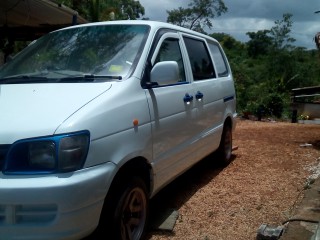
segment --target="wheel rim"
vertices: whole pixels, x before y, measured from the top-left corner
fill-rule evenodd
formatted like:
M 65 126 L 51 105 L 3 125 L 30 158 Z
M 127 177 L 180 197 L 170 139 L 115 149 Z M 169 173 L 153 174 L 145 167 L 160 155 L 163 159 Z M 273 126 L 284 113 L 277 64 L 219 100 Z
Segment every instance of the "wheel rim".
M 123 208 L 123 212 L 121 222 L 121 233 L 122 239 L 139 240 L 143 232 L 145 226 L 147 211 L 147 201 L 144 192 L 141 188 L 133 188 L 130 192 L 126 197 Z

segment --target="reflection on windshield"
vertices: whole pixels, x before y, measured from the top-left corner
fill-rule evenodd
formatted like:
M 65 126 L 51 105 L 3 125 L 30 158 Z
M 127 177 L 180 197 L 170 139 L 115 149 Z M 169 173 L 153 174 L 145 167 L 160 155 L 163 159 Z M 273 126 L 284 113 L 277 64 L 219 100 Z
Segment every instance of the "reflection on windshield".
M 53 32 L 39 39 L 25 49 L 12 60 L 2 67 L 0 71 L 0 84 L 3 78 L 12 78 L 16 78 L 20 76 L 30 76 L 45 73 L 47 79 L 61 79 L 66 78 L 71 79 L 74 74 L 76 80 L 80 75 L 103 76 L 114 76 L 123 78 L 127 76 L 130 72 L 141 53 L 149 27 L 144 25 L 98 25 L 96 26 L 81 26 L 60 31 Z

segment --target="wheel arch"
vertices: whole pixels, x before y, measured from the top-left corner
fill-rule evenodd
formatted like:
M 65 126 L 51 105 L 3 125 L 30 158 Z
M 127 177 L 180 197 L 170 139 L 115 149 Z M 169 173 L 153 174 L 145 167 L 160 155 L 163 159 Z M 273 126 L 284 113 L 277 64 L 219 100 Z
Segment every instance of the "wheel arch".
M 233 125 L 234 125 L 232 118 L 229 116 L 228 115 L 224 121 L 224 125 L 222 126 L 230 126 L 231 128 L 232 129 L 233 129 Z
M 121 230 L 119 229 L 121 218 L 119 218 L 119 211 L 122 210 L 122 206 L 118 205 L 121 201 L 123 205 L 123 203 L 127 201 L 123 200 L 125 192 L 131 184 L 135 181 L 140 179 L 145 183 L 141 187 L 142 191 L 145 192 L 147 201 L 145 206 L 148 208 L 149 201 L 150 197 L 150 193 L 152 190 L 152 169 L 150 165 L 147 160 L 141 157 L 137 157 L 128 161 L 123 165 L 119 168 L 110 185 L 110 187 L 105 198 L 102 210 L 101 211 L 99 223 L 95 232 L 98 236 L 107 236 L 113 239 L 119 239 L 120 234 Z M 141 228 L 139 231 L 143 229 Z
M 153 179 L 152 168 L 151 166 L 145 158 L 141 157 L 137 157 L 128 161 L 123 165 L 120 168 L 117 172 L 110 186 L 109 192 L 107 193 L 112 192 L 112 188 L 116 187 L 118 184 L 128 180 L 132 177 L 135 176 L 139 177 L 144 181 L 147 188 L 148 193 L 150 197 L 150 195 L 153 189 Z

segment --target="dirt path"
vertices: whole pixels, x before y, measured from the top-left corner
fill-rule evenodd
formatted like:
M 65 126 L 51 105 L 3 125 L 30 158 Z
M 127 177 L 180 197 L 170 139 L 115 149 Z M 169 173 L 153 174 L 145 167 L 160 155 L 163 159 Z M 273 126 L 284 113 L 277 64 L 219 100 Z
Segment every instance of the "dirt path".
M 239 147 L 234 153 L 234 161 L 225 168 L 212 164 L 214 156 L 210 156 L 171 184 L 166 188 L 152 201 L 152 205 L 160 212 L 167 208 L 178 209 L 179 216 L 172 232 L 151 231 L 146 239 L 153 240 L 169 239 L 186 240 L 252 240 L 256 239 L 257 231 L 260 225 L 264 223 L 274 225 L 279 225 L 290 217 L 294 209 L 303 197 L 305 184 L 310 177 L 317 177 L 319 173 L 320 155 L 320 125 L 313 125 L 272 122 L 263 122 L 244 120 L 239 120 L 234 135 L 234 145 Z

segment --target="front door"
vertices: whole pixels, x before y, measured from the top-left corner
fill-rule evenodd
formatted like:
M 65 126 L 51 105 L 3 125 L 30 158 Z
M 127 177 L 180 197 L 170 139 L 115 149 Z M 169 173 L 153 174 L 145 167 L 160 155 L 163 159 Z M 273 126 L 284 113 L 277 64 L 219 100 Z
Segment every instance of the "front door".
M 187 76 L 185 69 L 185 63 L 181 46 L 181 39 L 177 33 L 165 33 L 160 39 L 151 60 L 152 65 L 158 62 L 165 61 L 175 61 L 178 63 L 180 76 L 179 81 L 175 84 L 160 86 L 146 90 L 150 109 L 152 127 L 153 141 L 153 163 L 156 174 L 155 179 L 156 188 L 165 184 L 173 178 L 177 176 L 189 166 L 192 159 L 192 144 L 193 138 L 196 134 L 196 129 L 193 127 L 194 119 L 196 115 L 192 97 L 192 86 Z

